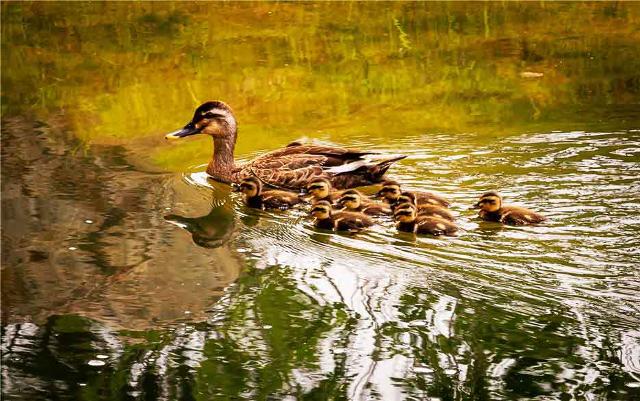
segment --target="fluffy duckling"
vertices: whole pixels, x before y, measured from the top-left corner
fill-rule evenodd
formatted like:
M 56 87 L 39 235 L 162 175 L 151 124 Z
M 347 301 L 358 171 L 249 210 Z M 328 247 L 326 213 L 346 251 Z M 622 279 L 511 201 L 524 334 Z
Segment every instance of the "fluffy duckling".
M 480 210 L 479 215 L 483 220 L 488 221 L 500 222 L 509 225 L 528 225 L 540 223 L 547 219 L 543 216 L 526 208 L 515 206 L 506 206 L 502 205 L 502 197 L 496 191 L 491 191 L 482 195 L 479 200 L 473 207 Z
M 364 196 L 358 191 L 353 189 L 342 192 L 342 196 L 338 199 L 337 203 L 348 211 L 353 212 L 358 212 L 373 216 L 386 215 L 391 215 L 392 213 L 391 209 L 384 205 L 365 200 Z
M 317 228 L 338 231 L 359 231 L 365 228 L 373 225 L 373 221 L 367 216 L 361 213 L 355 212 L 334 212 L 329 201 L 322 200 L 314 203 L 311 210 L 310 214 L 315 218 L 314 225 Z
M 246 205 L 253 208 L 264 209 L 276 209 L 285 210 L 301 202 L 300 198 L 297 194 L 285 191 L 277 190 L 272 190 L 262 191 L 262 184 L 258 178 L 254 177 L 250 177 L 241 181 L 238 190 L 244 194 L 244 200 Z
M 382 183 L 382 189 L 377 194 L 377 196 L 381 196 L 386 202 L 391 204 L 396 202 L 402 193 L 400 184 L 396 181 L 389 180 Z M 446 207 L 450 206 L 450 202 L 444 198 L 430 192 L 412 191 L 410 192 L 416 195 L 418 204 L 431 204 Z
M 416 207 L 418 216 L 433 216 L 442 218 L 451 221 L 455 221 L 455 216 L 447 208 L 437 205 L 427 203 L 427 204 L 416 203 L 417 199 L 416 194 L 409 192 L 403 192 L 396 202 L 397 203 L 392 204 L 392 210 L 395 211 L 400 208 L 407 207 L 408 204 Z
M 400 231 L 421 234 L 442 235 L 451 236 L 455 235 L 459 228 L 452 222 L 436 216 L 418 216 L 415 206 L 410 205 L 406 207 L 398 208 L 394 213 L 394 219 L 397 221 L 396 228 Z
M 313 201 L 316 202 L 323 200 L 330 201 L 328 202 L 333 203 L 341 196 L 341 192 L 333 189 L 331 183 L 328 179 L 324 178 L 315 178 L 308 183 L 306 187 L 307 191 L 312 197 Z

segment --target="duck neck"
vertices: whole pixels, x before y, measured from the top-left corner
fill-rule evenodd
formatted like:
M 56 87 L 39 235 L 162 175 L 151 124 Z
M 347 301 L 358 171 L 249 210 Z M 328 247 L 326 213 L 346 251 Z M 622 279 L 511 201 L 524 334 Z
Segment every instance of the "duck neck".
M 213 156 L 207 168 L 207 173 L 215 179 L 225 182 L 233 182 L 233 173 L 235 169 L 234 155 L 235 141 L 236 137 L 234 132 L 233 136 L 217 137 L 213 138 L 214 146 Z

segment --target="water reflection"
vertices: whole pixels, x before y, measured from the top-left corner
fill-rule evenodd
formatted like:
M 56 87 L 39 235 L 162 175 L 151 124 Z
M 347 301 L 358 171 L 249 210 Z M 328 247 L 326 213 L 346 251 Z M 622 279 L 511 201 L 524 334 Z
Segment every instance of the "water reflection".
M 296 4 L 292 3 L 195 4 L 2 3 L 2 393 L 8 399 L 428 399 L 558 399 L 623 400 L 640 398 L 640 350 L 638 288 L 640 182 L 638 90 L 635 24 L 639 8 L 631 3 L 489 3 L 472 8 L 463 3 Z M 249 211 L 227 187 L 208 181 L 197 164 L 208 161 L 211 143 L 194 140 L 172 147 L 159 135 L 209 97 L 225 97 L 242 117 L 238 156 L 245 159 L 303 136 L 350 146 L 409 155 L 391 173 L 410 188 L 435 191 L 450 198 L 463 231 L 455 238 L 416 237 L 397 233 L 389 221 L 356 236 L 315 231 L 303 209 L 280 212 Z M 506 200 L 545 212 L 550 221 L 538 227 L 507 227 L 479 221 L 468 207 L 487 189 L 500 189 Z
M 210 248 L 217 248 L 225 244 L 231 239 L 235 232 L 236 220 L 235 215 L 233 210 L 227 206 L 225 201 L 215 197 L 212 202 L 212 209 L 208 214 L 198 217 L 189 217 L 176 214 L 169 214 L 164 216 L 165 220 L 178 226 L 190 232 L 194 243 L 201 247 Z M 223 187 L 223 184 L 217 184 L 218 187 Z M 228 187 L 223 189 L 228 192 Z

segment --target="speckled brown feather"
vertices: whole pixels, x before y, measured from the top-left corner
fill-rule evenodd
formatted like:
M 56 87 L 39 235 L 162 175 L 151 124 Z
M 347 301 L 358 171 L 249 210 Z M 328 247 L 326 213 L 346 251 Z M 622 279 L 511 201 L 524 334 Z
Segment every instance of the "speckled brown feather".
M 394 161 L 402 157 L 398 157 L 349 172 L 332 175 L 325 168 L 337 167 L 358 160 L 362 157 L 374 153 L 350 149 L 321 146 L 295 145 L 270 152 L 236 169 L 232 174 L 232 179 L 236 182 L 251 176 L 259 178 L 263 184 L 278 188 L 298 189 L 303 187 L 312 179 L 322 177 L 329 179 L 335 188 L 341 189 L 372 184 L 380 181 L 382 176 Z
M 499 221 L 505 224 L 512 225 L 526 225 L 537 224 L 542 222 L 547 219 L 543 216 L 526 208 L 515 206 L 503 206 L 499 211 L 500 217 Z
M 429 204 L 419 204 L 417 207 L 417 212 L 418 216 L 434 216 L 442 218 L 450 221 L 454 221 L 455 219 L 454 215 L 447 209 L 441 206 Z

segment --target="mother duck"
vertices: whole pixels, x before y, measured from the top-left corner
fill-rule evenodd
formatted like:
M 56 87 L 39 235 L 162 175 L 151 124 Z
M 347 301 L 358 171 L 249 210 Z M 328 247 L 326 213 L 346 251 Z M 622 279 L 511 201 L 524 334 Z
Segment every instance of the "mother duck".
M 295 142 L 283 148 L 267 153 L 239 166 L 234 162 L 234 150 L 237 138 L 237 123 L 231 108 L 222 101 L 209 101 L 198 107 L 191 121 L 182 128 L 166 135 L 165 139 L 178 139 L 197 134 L 206 134 L 213 138 L 214 145 L 213 156 L 207 167 L 207 173 L 215 180 L 227 183 L 238 183 L 244 179 L 253 176 L 257 178 L 264 184 L 272 187 L 296 190 L 303 188 L 312 179 L 322 177 L 329 179 L 335 188 L 341 189 L 374 184 L 382 181 L 382 177 L 392 163 L 407 157 L 403 155 L 383 155 L 373 152 L 327 146 L 306 145 Z

